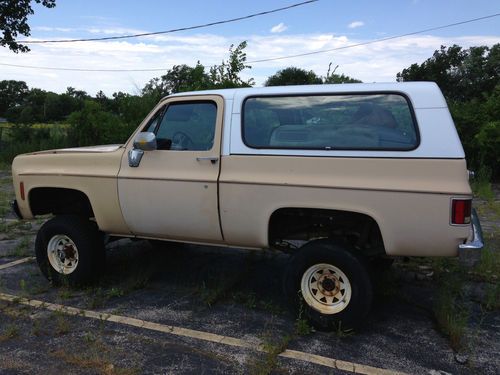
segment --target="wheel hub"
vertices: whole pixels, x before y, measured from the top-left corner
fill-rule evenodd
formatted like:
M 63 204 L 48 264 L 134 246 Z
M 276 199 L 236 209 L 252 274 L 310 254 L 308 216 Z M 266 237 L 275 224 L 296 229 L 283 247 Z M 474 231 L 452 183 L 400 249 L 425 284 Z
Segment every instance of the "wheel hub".
M 334 265 L 323 263 L 319 263 L 308 268 L 304 273 L 301 280 L 301 292 L 305 302 L 314 309 L 324 314 L 334 314 L 338 313 L 346 308 L 350 302 L 352 291 L 350 282 L 344 272 Z
M 55 271 L 62 274 L 70 274 L 77 268 L 79 260 L 79 255 L 78 250 L 74 242 L 68 236 L 60 234 L 61 235 L 54 235 L 49 241 L 47 245 L 47 256 L 50 264 Z
M 320 288 L 321 293 L 322 293 L 329 296 L 333 296 L 337 294 L 339 292 L 340 288 L 340 284 L 337 278 L 332 275 L 328 274 L 329 275 L 325 275 L 321 276 L 318 285 Z

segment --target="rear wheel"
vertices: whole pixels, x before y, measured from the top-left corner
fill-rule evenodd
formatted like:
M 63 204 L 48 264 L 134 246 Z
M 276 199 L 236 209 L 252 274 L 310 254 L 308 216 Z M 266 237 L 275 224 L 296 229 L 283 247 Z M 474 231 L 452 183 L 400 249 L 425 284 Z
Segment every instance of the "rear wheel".
M 341 321 L 343 327 L 352 327 L 358 325 L 367 314 L 371 305 L 372 297 L 372 285 L 363 260 L 344 248 L 336 245 L 327 240 L 317 240 L 304 245 L 297 253 L 293 255 L 285 275 L 284 287 L 289 300 L 296 306 L 298 305 L 302 314 L 318 329 L 327 330 L 335 329 Z
M 97 228 L 96 224 L 80 217 L 67 215 L 53 217 L 41 227 L 36 238 L 35 247 L 37 262 L 44 276 L 56 285 L 67 283 L 71 285 L 86 284 L 96 279 L 104 267 L 105 255 L 102 237 Z

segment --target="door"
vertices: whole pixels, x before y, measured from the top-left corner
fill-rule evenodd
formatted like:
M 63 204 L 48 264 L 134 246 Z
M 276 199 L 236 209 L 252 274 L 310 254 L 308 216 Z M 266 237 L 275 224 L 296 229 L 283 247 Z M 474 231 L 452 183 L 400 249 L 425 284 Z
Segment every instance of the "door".
M 138 167 L 130 167 L 128 161 L 128 151 L 132 149 L 132 140 L 127 146 L 127 151 L 124 155 L 118 180 L 118 192 L 124 218 L 130 229 L 135 235 L 199 242 L 222 242 L 218 208 L 218 181 L 220 166 L 220 149 L 223 114 L 223 98 L 213 95 L 178 97 L 168 99 L 153 115 L 141 130 L 155 132 L 159 149 L 152 151 L 145 151 Z

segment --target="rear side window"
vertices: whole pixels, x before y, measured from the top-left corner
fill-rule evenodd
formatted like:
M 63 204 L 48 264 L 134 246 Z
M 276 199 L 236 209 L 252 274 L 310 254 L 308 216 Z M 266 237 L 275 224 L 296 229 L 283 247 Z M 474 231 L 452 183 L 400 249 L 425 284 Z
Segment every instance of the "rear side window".
M 407 98 L 399 94 L 379 94 L 287 96 L 251 97 L 244 101 L 242 128 L 243 139 L 246 145 L 253 148 L 316 149 L 373 150 L 411 150 L 417 147 L 419 140 L 413 113 Z

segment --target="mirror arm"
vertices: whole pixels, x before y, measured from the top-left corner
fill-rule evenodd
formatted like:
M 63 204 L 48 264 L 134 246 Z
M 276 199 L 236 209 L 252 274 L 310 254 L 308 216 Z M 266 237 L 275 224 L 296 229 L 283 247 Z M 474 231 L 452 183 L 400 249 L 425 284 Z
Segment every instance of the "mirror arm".
M 139 149 L 134 148 L 128 151 L 128 162 L 130 167 L 138 167 L 141 161 L 143 154 L 144 156 L 144 151 Z

